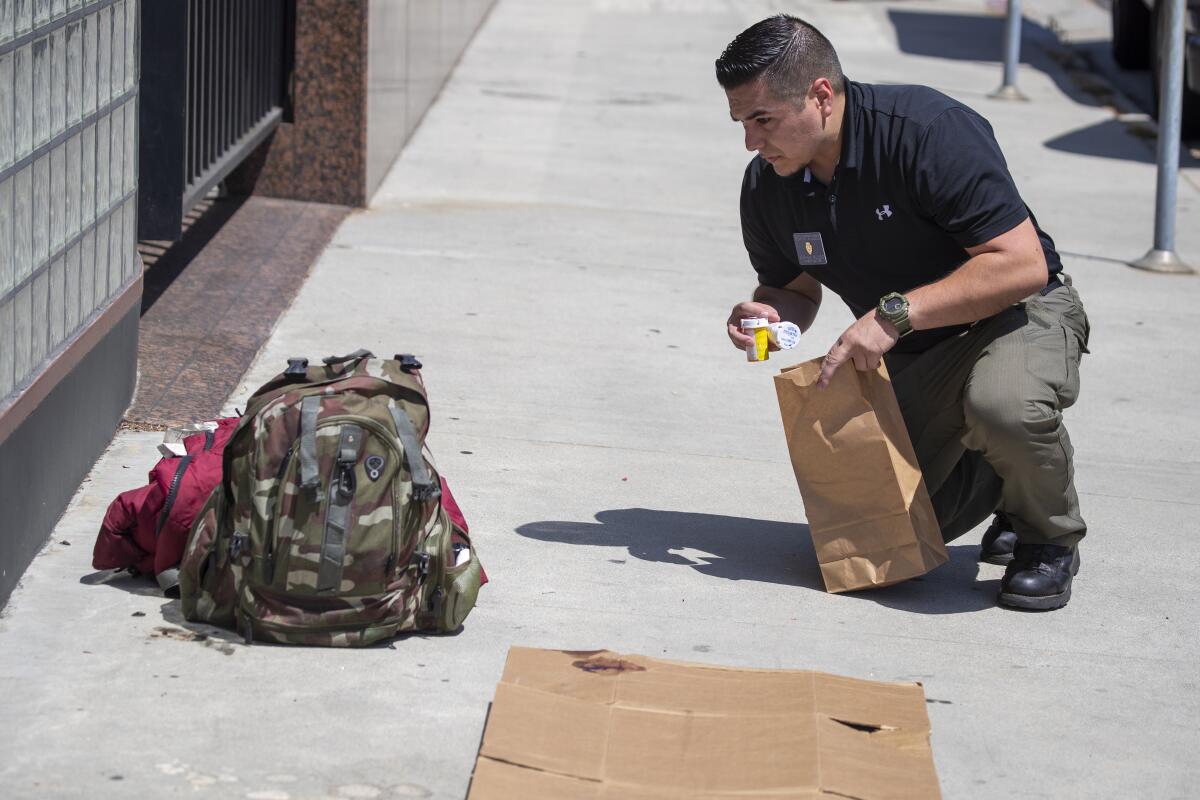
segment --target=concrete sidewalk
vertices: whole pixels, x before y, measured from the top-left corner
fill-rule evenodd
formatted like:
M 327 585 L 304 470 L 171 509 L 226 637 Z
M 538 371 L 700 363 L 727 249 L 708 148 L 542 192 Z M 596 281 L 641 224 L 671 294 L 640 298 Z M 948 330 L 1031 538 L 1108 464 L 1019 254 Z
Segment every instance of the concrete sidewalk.
M 257 646 L 182 623 L 179 607 L 144 580 L 88 578 L 91 547 L 105 506 L 117 492 L 142 483 L 161 435 L 123 432 L 101 460 L 0 618 L 0 793 L 7 797 L 463 798 L 488 705 L 509 645 L 618 650 L 723 664 L 816 669 L 881 680 L 922 681 L 928 694 L 936 762 L 946 798 L 1183 797 L 1195 796 L 1200 612 L 1194 602 L 1200 441 L 1194 337 L 1200 280 L 1138 273 L 1121 264 L 1150 246 L 1154 189 L 1153 143 L 1137 137 L 1060 67 L 1053 35 L 1030 22 L 1020 83 L 1032 102 L 1010 105 L 985 97 L 999 82 L 997 24 L 978 3 L 782 3 L 824 29 L 855 80 L 930 83 L 975 107 L 992 121 L 1023 195 L 1060 246 L 1094 324 L 1081 401 L 1068 415 L 1083 511 L 1091 526 L 1071 605 L 1051 614 L 1014 613 L 993 606 L 1002 568 L 976 564 L 977 534 L 951 544 L 952 561 L 921 580 L 849 597 L 822 591 L 779 424 L 771 377 L 778 367 L 824 353 L 851 318 L 833 297 L 797 352 L 749 366 L 724 338 L 723 319 L 755 282 L 740 243 L 736 197 L 747 155 L 712 76 L 712 61 L 733 35 L 780 4 L 707 0 L 501 0 L 369 209 L 348 218 L 229 404 L 234 406 L 296 354 L 314 357 L 361 348 L 421 354 L 435 414 L 431 444 L 470 521 L 491 582 L 460 635 L 411 638 L 363 652 Z M 1200 264 L 1200 175 L 1191 167 L 1180 185 L 1179 252 Z

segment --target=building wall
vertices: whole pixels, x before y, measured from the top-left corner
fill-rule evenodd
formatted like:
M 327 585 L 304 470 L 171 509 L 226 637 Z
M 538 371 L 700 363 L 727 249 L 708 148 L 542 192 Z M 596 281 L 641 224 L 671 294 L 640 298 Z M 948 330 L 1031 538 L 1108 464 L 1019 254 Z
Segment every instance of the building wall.
M 365 206 L 440 89 L 494 0 L 297 0 L 294 102 L 294 121 L 283 124 L 227 181 L 232 192 L 355 206 Z
M 0 414 L 104 305 L 137 277 L 138 265 L 135 248 L 137 161 L 137 1 L 131 0 L 0 0 Z
M 404 145 L 439 92 L 494 0 L 371 0 L 369 7 L 367 61 L 366 197 L 369 201 Z
M 0 474 L 9 477 L 0 484 L 0 604 L 4 601 L 115 428 L 131 396 L 136 366 L 137 300 L 140 295 L 140 263 L 135 250 L 137 165 L 138 0 L 0 0 Z

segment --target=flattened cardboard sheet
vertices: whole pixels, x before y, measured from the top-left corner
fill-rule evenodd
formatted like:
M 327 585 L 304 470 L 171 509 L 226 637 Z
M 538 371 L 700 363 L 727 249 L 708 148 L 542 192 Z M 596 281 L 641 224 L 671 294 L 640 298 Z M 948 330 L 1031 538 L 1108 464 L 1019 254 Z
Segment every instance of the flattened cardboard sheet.
M 573 652 L 512 647 L 491 708 L 467 800 L 732 800 L 750 797 L 774 800 L 844 797 L 878 800 L 940 798 L 929 739 L 930 731 L 923 688 L 917 684 L 878 683 L 809 671 L 739 669 L 660 660 L 605 651 Z

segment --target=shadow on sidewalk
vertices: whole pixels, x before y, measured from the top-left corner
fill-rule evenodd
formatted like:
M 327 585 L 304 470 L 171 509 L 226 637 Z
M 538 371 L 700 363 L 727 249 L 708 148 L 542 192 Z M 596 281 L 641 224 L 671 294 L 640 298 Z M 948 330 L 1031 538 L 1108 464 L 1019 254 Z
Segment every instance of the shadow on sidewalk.
M 101 570 L 89 573 L 80 577 L 79 583 L 91 586 L 103 585 L 122 590 L 132 594 L 146 596 L 163 596 L 163 592 L 152 577 L 141 575 L 136 575 L 123 570 Z
M 806 524 L 780 522 L 696 513 L 631 508 L 597 512 L 595 523 L 559 521 L 534 522 L 516 528 L 519 535 L 540 541 L 592 546 L 625 547 L 631 556 L 644 560 L 690 567 L 705 575 L 726 579 L 766 582 L 825 591 Z M 933 615 L 976 612 L 994 606 L 999 581 L 976 582 L 978 545 L 949 546 L 950 561 L 927 575 L 891 587 L 847 594 L 850 598 L 872 601 L 901 611 Z
M 601 511 L 595 515 L 596 523 L 552 521 L 530 523 L 516 528 L 517 534 L 536 540 L 571 544 L 626 547 L 631 556 L 644 560 L 688 566 L 705 575 L 733 580 L 746 580 L 799 586 L 820 591 L 824 589 L 809 538 L 808 525 L 696 513 L 631 508 Z
M 997 63 L 995 86 L 980 87 L 988 93 L 998 87 L 1003 79 L 1000 65 L 1004 58 L 1004 17 L 950 13 L 889 10 L 888 17 L 895 30 L 899 49 L 905 54 L 954 60 Z M 1055 82 L 1059 90 L 1078 103 L 1090 106 L 1104 105 L 1100 99 L 1075 83 L 1052 55 L 1061 48 L 1055 34 L 1050 30 L 1028 19 L 1022 19 L 1020 62 L 1043 72 Z
M 976 612 L 995 607 L 1000 580 L 977 581 L 979 545 L 964 545 L 946 546 L 951 560 L 925 575 L 893 586 L 861 592 L 848 593 L 848 597 L 871 601 L 893 609 L 914 613 L 936 615 Z
M 1066 133 L 1044 142 L 1045 147 L 1052 150 L 1082 155 L 1152 164 L 1157 163 L 1155 130 L 1147 125 L 1130 125 L 1115 119 L 1109 119 L 1088 127 Z M 1185 145 L 1180 151 L 1180 168 L 1200 168 L 1200 160 L 1192 156 Z
M 912 55 L 953 60 L 996 63 L 996 86 L 981 88 L 990 91 L 1001 83 L 1005 19 L 999 16 L 982 16 L 948 13 L 889 10 L 888 15 L 894 28 L 900 51 Z M 1021 62 L 1046 74 L 1072 102 L 1091 107 L 1107 107 L 1116 104 L 1112 86 L 1098 77 L 1092 64 L 1096 54 L 1061 43 L 1053 31 L 1025 18 L 1022 22 Z M 1145 163 L 1155 163 L 1155 132 L 1148 125 L 1131 125 L 1111 118 L 1086 128 L 1065 133 L 1046 141 L 1043 146 L 1051 150 L 1081 155 Z M 1186 168 L 1200 165 L 1184 148 L 1180 164 Z M 976 108 L 986 115 L 987 107 Z

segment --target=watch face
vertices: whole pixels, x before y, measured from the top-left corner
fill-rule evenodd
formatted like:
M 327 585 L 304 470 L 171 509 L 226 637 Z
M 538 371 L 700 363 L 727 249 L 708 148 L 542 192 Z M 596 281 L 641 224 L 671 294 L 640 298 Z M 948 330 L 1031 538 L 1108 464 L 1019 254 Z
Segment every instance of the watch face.
M 896 314 L 902 311 L 904 304 L 904 300 L 900 298 L 890 298 L 885 301 L 883 307 L 886 314 Z

